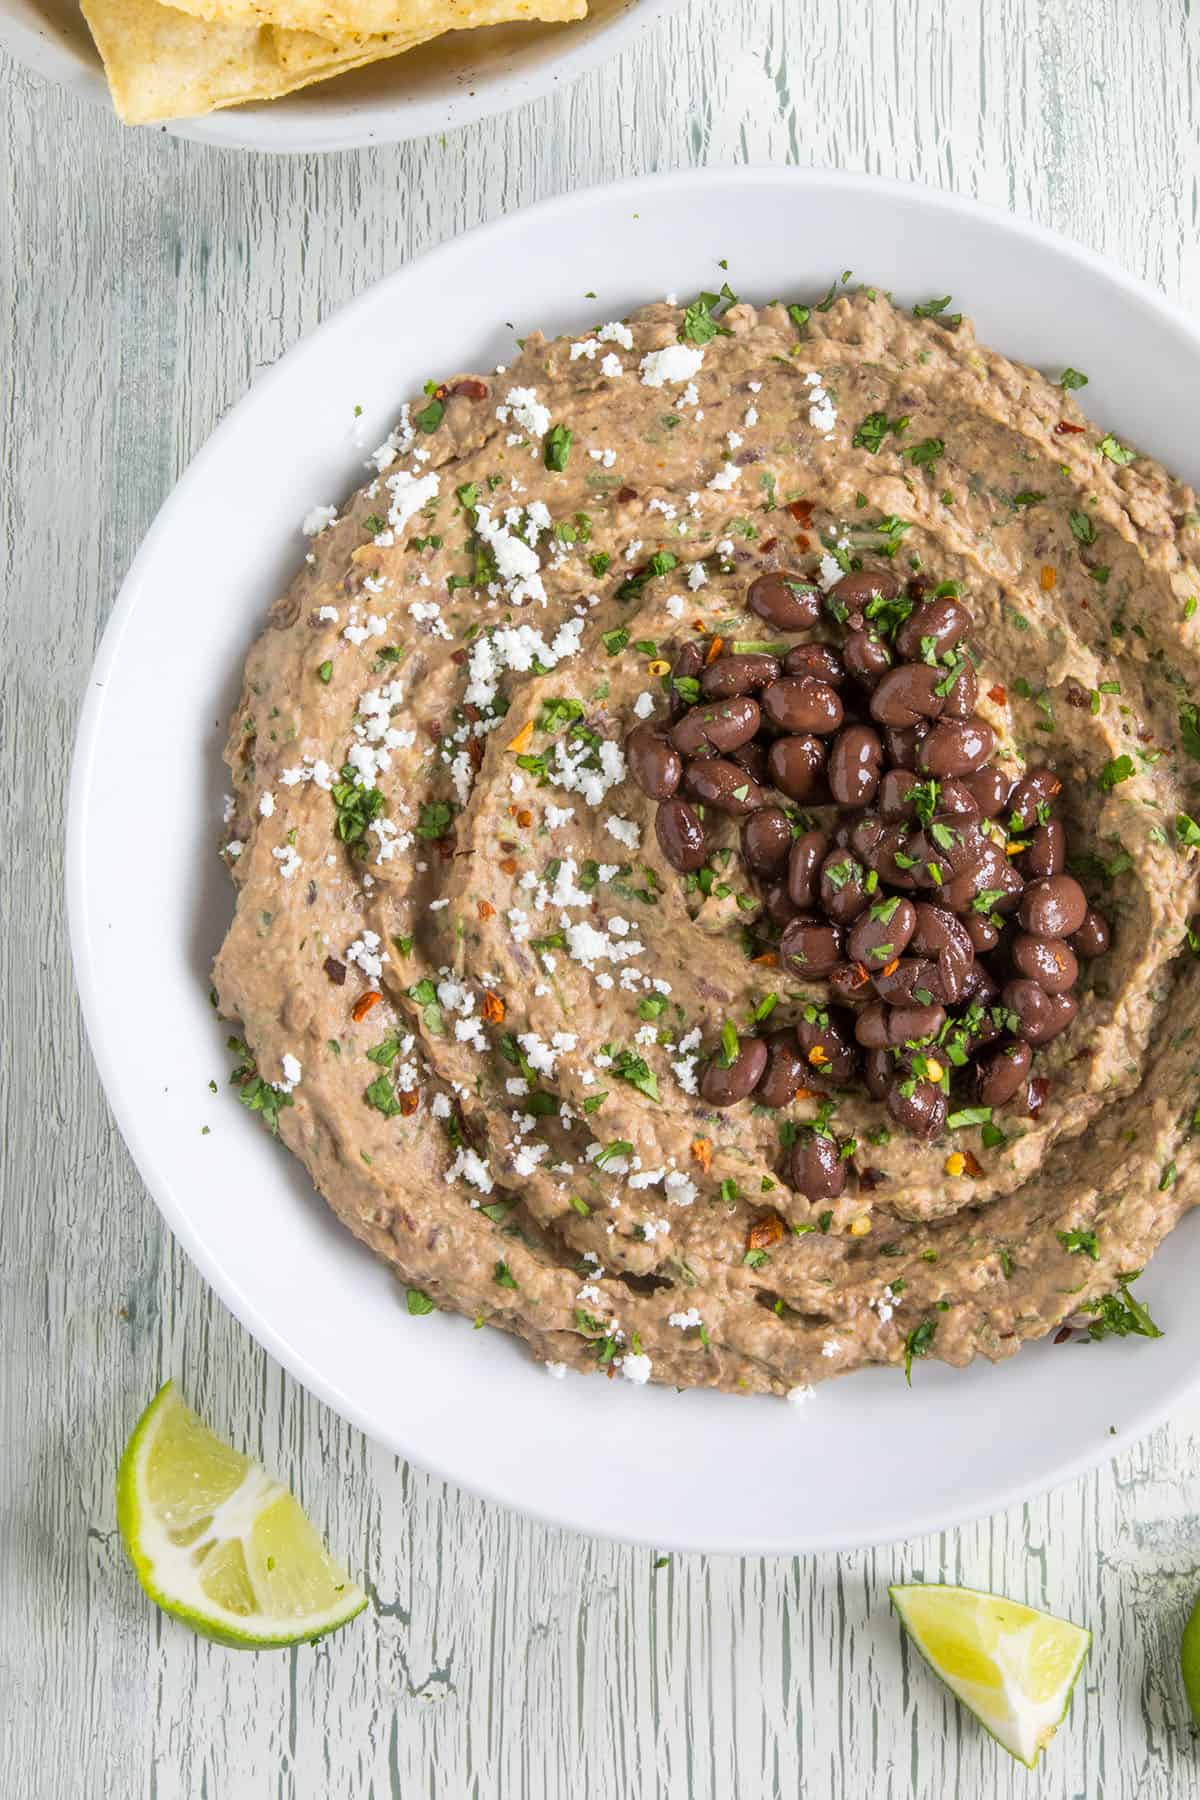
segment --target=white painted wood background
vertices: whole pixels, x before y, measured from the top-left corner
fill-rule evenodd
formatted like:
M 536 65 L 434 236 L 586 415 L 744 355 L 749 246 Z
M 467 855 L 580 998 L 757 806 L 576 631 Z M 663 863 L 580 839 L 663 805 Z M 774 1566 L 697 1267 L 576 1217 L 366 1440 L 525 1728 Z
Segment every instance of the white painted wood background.
M 593 1542 L 524 1522 L 400 1464 L 302 1393 L 217 1302 L 171 1242 L 116 1136 L 90 1061 L 74 1001 L 59 888 L 67 752 L 89 661 L 114 593 L 146 526 L 187 460 L 260 369 L 374 277 L 467 226 L 572 186 L 683 162 L 789 159 L 918 178 L 1010 207 L 1105 251 L 1186 302 L 1200 289 L 1200 23 L 1188 0 L 1018 0 L 973 7 L 942 0 L 694 0 L 690 10 L 575 88 L 506 118 L 414 145 L 291 162 L 201 149 L 153 132 L 135 134 L 0 59 L 0 413 L 5 468 L 0 493 L 0 967 L 5 1007 L 0 1062 L 0 1795 L 21 1799 L 427 1796 L 435 1800 L 705 1800 L 1017 1797 L 1033 1788 L 901 1651 L 884 1590 L 894 1577 L 941 1578 L 999 1589 L 1087 1622 L 1098 1635 L 1079 1695 L 1035 1787 L 1061 1800 L 1173 1800 L 1200 1792 L 1200 1763 L 1175 1665 L 1179 1632 L 1200 1580 L 1200 1404 L 1101 1471 L 1049 1497 L 957 1532 L 871 1552 L 797 1560 L 673 1557 Z M 251 1659 L 197 1642 L 143 1603 L 115 1539 L 112 1470 L 140 1405 L 170 1372 L 211 1420 L 290 1479 L 377 1599 L 371 1614 L 320 1648 Z M 170 1026 L 132 972 L 130 998 L 170 1059 Z

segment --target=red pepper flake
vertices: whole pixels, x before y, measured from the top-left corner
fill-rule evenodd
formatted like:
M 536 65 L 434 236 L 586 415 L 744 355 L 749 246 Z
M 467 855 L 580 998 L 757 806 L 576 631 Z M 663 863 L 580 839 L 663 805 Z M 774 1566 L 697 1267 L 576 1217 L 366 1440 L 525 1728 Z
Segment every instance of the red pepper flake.
M 1036 1117 L 1042 1108 L 1049 1090 L 1049 1081 L 1043 1077 L 1031 1077 L 1028 1082 L 1027 1109 L 1029 1116 Z
M 899 958 L 893 958 L 882 968 L 882 974 L 889 977 L 895 972 L 899 965 Z
M 637 499 L 638 493 L 636 489 L 627 485 L 622 487 L 617 491 L 616 498 L 617 503 L 627 503 Z
M 522 808 L 516 812 L 516 819 L 519 826 L 523 829 L 529 828 L 532 824 L 533 816 L 531 810 Z
M 449 660 L 457 666 L 461 666 L 465 665 L 468 659 L 468 652 L 460 648 L 452 652 Z
M 801 532 L 796 535 L 796 541 L 797 547 L 802 551 L 807 552 L 812 548 L 811 539 L 807 533 Z
M 755 965 L 773 967 L 778 965 L 778 954 L 773 951 L 767 951 L 753 958 L 752 961 Z
M 984 1172 L 982 1166 L 969 1149 L 963 1151 L 964 1163 L 964 1172 L 973 1179 L 978 1179 Z
M 436 387 L 431 397 L 435 399 L 444 401 L 450 392 L 449 386 L 444 382 L 440 382 Z
M 778 538 L 773 536 L 761 545 L 760 550 L 761 554 L 765 556 L 770 554 L 777 546 L 779 541 Z
M 487 398 L 489 391 L 487 384 L 483 380 L 476 378 L 466 378 L 454 384 L 450 391 L 454 396 L 460 396 L 473 401 L 479 401 Z
M 477 905 L 478 915 L 481 922 L 485 922 L 495 916 L 496 908 L 489 902 L 485 900 L 480 900 Z
M 1078 435 L 1084 433 L 1085 427 L 1072 424 L 1066 420 L 1060 419 L 1054 428 L 1054 434 L 1059 436 L 1072 435 Z
M 500 861 L 499 866 L 500 870 L 505 874 L 511 876 L 515 875 L 517 871 L 517 863 L 515 859 L 511 857 L 506 857 Z
M 356 1022 L 361 1022 L 374 1007 L 381 1002 L 382 996 L 378 990 L 368 990 L 361 995 L 354 1005 L 352 1012 L 352 1019 Z
M 347 977 L 347 968 L 344 963 L 329 955 L 323 965 L 324 971 L 331 982 L 339 986 L 344 985 Z
M 988 698 L 999 707 L 1007 704 L 1007 690 L 1001 685 L 997 684 L 988 689 Z
M 812 519 L 813 503 L 802 500 L 796 500 L 787 505 L 786 510 L 796 521 L 806 528 L 811 526 Z
M 714 635 L 705 656 L 706 665 L 711 664 L 720 656 L 724 645 L 724 640 L 718 635 Z
M 704 1173 L 708 1173 L 711 1166 L 712 1156 L 712 1144 L 710 1139 L 701 1137 L 693 1140 L 690 1147 L 692 1156 Z
M 398 1097 L 401 1116 L 409 1117 L 416 1113 L 420 1104 L 420 1097 L 419 1090 L 403 1090 Z
M 424 723 L 424 728 L 427 733 L 435 742 L 440 741 L 442 734 L 442 726 L 441 721 L 437 719 L 433 719 Z
M 777 1213 L 770 1212 L 763 1215 L 753 1223 L 749 1229 L 746 1248 L 749 1250 L 769 1248 L 783 1240 L 785 1233 L 783 1222 Z
M 503 1022 L 505 1015 L 505 1005 L 502 999 L 492 991 L 485 989 L 482 1012 L 485 1023 L 496 1024 Z
M 473 737 L 468 740 L 466 748 L 469 760 L 473 768 L 477 771 L 482 767 L 484 756 L 484 746 L 480 739 Z

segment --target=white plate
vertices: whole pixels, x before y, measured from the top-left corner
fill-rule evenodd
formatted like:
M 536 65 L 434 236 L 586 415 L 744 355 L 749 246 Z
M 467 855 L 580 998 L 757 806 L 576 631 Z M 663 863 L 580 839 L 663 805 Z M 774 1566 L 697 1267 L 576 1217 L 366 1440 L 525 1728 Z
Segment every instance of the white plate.
M 177 137 L 232 148 L 285 152 L 329 151 L 396 142 L 453 128 L 512 108 L 573 80 L 612 55 L 683 0 L 590 0 L 588 19 L 563 25 L 518 25 L 449 34 L 409 54 L 310 87 L 275 102 L 225 109 L 202 118 L 171 123 L 165 128 Z M 101 64 L 76 0 L 0 0 L 0 46 L 21 62 L 91 100 L 111 106 Z
M 817 296 L 845 268 L 912 301 L 949 292 L 976 317 L 984 340 L 1046 368 L 1083 367 L 1093 379 L 1085 397 L 1097 417 L 1196 481 L 1200 471 L 1193 421 L 1169 397 L 1200 390 L 1200 332 L 1157 296 L 1113 267 L 1039 229 L 966 201 L 866 177 L 765 168 L 669 174 L 558 199 L 453 241 L 372 288 L 280 361 L 224 422 L 162 509 L 129 574 L 99 654 L 80 729 L 71 787 L 68 896 L 76 970 L 96 1059 L 121 1129 L 171 1228 L 230 1308 L 306 1385 L 395 1451 L 482 1494 L 582 1530 L 686 1548 L 788 1552 L 895 1539 L 985 1513 L 1081 1471 L 1144 1431 L 1181 1397 L 1200 1364 L 1200 1312 L 1194 1304 L 1195 1220 L 1183 1224 L 1141 1284 L 1166 1334 L 1161 1340 L 1030 1346 L 1000 1367 L 917 1364 L 910 1392 L 898 1370 L 872 1371 L 826 1386 L 805 1406 L 575 1377 L 555 1383 L 510 1340 L 450 1316 L 408 1317 L 390 1274 L 333 1221 L 302 1170 L 223 1089 L 230 1060 L 208 1000 L 207 970 L 231 911 L 231 888 L 217 854 L 222 741 L 244 654 L 303 552 L 297 524 L 310 505 L 347 496 L 363 476 L 351 409 L 364 405 L 357 442 L 372 447 L 427 376 L 507 361 L 514 328 L 562 330 L 621 314 L 643 299 L 719 284 L 721 257 L 737 290 L 753 298 Z

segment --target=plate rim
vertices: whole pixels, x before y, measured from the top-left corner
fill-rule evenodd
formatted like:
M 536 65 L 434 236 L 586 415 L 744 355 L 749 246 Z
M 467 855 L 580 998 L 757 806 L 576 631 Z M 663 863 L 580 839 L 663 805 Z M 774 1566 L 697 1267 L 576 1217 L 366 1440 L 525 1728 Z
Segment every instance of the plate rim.
M 218 1297 L 257 1341 L 310 1392 L 388 1450 L 467 1493 L 541 1523 L 601 1539 L 661 1548 L 667 1540 L 636 1528 L 601 1528 L 493 1486 L 482 1476 L 406 1448 L 396 1433 L 380 1436 L 378 1422 L 266 1319 L 208 1251 L 141 1131 L 137 1108 L 126 1102 L 95 986 L 83 856 L 88 791 L 93 775 L 106 678 L 116 660 L 160 541 L 173 529 L 175 514 L 187 505 L 186 490 L 237 434 L 242 407 L 288 377 L 296 354 L 341 329 L 419 263 L 424 269 L 460 254 L 466 242 L 480 250 L 518 219 L 552 223 L 556 213 L 577 208 L 598 194 L 618 200 L 678 184 L 831 186 L 848 196 L 864 190 L 891 192 L 950 215 L 984 219 L 1016 239 L 1033 239 L 1124 291 L 1189 340 L 1200 363 L 1200 324 L 1166 296 L 1109 258 L 1049 228 L 998 206 L 914 182 L 856 172 L 749 163 L 676 168 L 567 191 L 449 237 L 372 282 L 291 344 L 228 411 L 177 477 L 155 515 L 122 582 L 91 664 L 72 749 L 66 818 L 64 882 L 72 963 L 89 1046 L 105 1099 L 144 1185 L 168 1228 Z M 810 1554 L 891 1544 L 961 1526 L 1057 1489 L 1098 1467 L 1147 1435 L 1200 1386 L 1200 1362 L 1162 1388 L 1130 1423 L 1056 1467 L 1051 1475 L 1013 1479 L 976 1501 L 946 1509 L 931 1501 L 905 1518 L 845 1537 L 834 1528 L 747 1540 L 678 1531 L 670 1543 L 681 1551 L 749 1556 Z

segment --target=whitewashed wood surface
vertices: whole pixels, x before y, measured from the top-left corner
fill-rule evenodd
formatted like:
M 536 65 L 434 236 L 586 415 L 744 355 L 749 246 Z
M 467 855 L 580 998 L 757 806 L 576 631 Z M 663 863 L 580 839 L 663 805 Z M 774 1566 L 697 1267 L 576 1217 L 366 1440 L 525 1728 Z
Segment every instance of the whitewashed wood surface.
M 192 453 L 259 371 L 343 300 L 406 259 L 468 226 L 569 187 L 687 161 L 792 160 L 922 179 L 1016 209 L 1108 253 L 1186 303 L 1200 288 L 1200 22 L 1188 0 L 1020 0 L 970 7 L 925 0 L 695 0 L 687 12 L 575 88 L 506 118 L 414 145 L 291 162 L 201 149 L 150 131 L 135 135 L 0 58 L 0 414 L 5 469 L 0 491 L 0 966 L 5 1004 L 0 1056 L 0 1794 L 22 1800 L 139 1796 L 427 1796 L 437 1800 L 605 1800 L 1021 1796 L 1032 1786 L 901 1650 L 884 1591 L 892 1578 L 949 1579 L 1001 1590 L 1089 1623 L 1097 1637 L 1073 1710 L 1035 1786 L 1063 1800 L 1165 1800 L 1200 1793 L 1200 1765 L 1175 1664 L 1179 1633 L 1200 1579 L 1200 1404 L 1101 1471 L 1051 1496 L 956 1532 L 876 1551 L 800 1560 L 654 1556 L 529 1524 L 402 1465 L 306 1396 L 223 1309 L 172 1243 L 115 1133 L 80 1031 L 59 898 L 67 748 L 90 657 L 120 579 L 156 509 Z M 170 1372 L 215 1424 L 280 1470 L 373 1590 L 372 1612 L 320 1648 L 252 1659 L 206 1645 L 153 1613 L 131 1580 L 114 1533 L 112 1470 L 140 1405 Z M 129 998 L 170 1059 L 171 1027 L 132 971 Z

